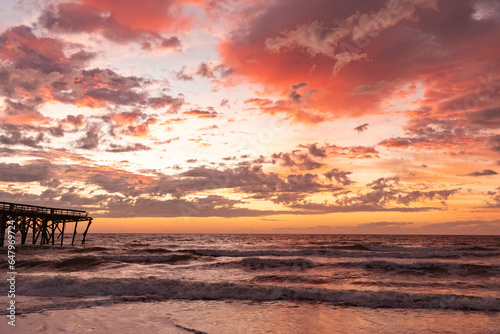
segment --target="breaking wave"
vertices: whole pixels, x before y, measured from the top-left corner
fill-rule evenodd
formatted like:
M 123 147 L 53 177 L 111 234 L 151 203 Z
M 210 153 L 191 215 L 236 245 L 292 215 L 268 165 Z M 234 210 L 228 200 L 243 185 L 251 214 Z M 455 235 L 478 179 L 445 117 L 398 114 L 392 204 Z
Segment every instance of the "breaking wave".
M 126 255 L 109 256 L 105 256 L 104 259 L 111 261 L 117 262 L 134 263 L 170 263 L 170 264 L 184 261 L 188 261 L 197 257 L 187 254 L 171 254 L 173 255 L 157 256 L 146 256 L 148 255 L 142 256 L 138 255 L 138 256 L 134 255 L 130 256 Z
M 242 265 L 252 270 L 273 269 L 277 268 L 282 269 L 300 269 L 313 268 L 319 265 L 311 260 L 299 258 L 295 259 L 273 259 L 251 258 L 244 258 L 241 262 Z
M 46 278 L 42 277 L 25 279 L 20 282 L 18 292 L 23 295 L 34 296 L 68 297 L 111 296 L 141 296 L 145 298 L 156 300 L 181 299 L 200 300 L 204 299 L 215 300 L 243 300 L 266 301 L 276 300 L 313 301 L 327 302 L 334 305 L 379 308 L 441 309 L 464 310 L 500 311 L 500 300 L 492 296 L 478 297 L 464 295 L 444 294 L 415 293 L 388 291 L 338 290 L 322 288 L 290 287 L 254 284 L 250 285 L 225 282 L 216 283 L 198 282 L 190 282 L 178 280 L 160 279 L 153 277 L 141 279 L 124 278 L 116 279 L 95 278 L 89 279 L 79 279 L 74 277 L 60 276 Z
M 344 257 L 351 258 L 358 258 L 362 257 L 367 258 L 397 258 L 420 259 L 440 259 L 460 259 L 466 257 L 500 257 L 500 252 L 496 251 L 485 251 L 466 249 L 468 250 L 437 250 L 431 249 L 415 251 L 403 250 L 380 250 L 372 247 L 361 245 L 355 245 L 351 246 L 342 246 L 314 248 L 310 248 L 295 250 L 235 250 L 213 249 L 188 249 L 178 250 L 178 252 L 183 252 L 201 256 L 222 257 L 248 257 L 271 256 L 278 256 L 282 257 L 291 256 L 311 256 L 331 258 L 340 258 Z
M 332 265 L 347 268 L 360 268 L 368 270 L 376 270 L 388 272 L 422 275 L 427 274 L 442 274 L 440 275 L 457 274 L 467 276 L 473 275 L 482 276 L 495 276 L 500 275 L 500 266 L 481 265 L 468 263 L 450 263 L 428 262 L 406 263 L 399 263 L 379 260 L 379 261 L 340 262 Z

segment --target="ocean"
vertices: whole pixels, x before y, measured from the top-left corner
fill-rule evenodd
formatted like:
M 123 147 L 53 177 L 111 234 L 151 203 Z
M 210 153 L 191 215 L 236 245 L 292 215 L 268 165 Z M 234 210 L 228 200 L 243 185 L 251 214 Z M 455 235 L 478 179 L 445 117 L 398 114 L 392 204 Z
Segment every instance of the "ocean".
M 4 320 L 0 322 L 0 333 L 211 333 L 457 333 L 500 333 L 500 236 L 368 235 L 269 235 L 247 234 L 90 234 L 85 245 L 65 246 L 16 245 L 16 327 L 9 325 L 7 315 L 9 282 L 2 279 L 0 300 Z M 9 271 L 5 246 L 0 266 L 5 275 Z

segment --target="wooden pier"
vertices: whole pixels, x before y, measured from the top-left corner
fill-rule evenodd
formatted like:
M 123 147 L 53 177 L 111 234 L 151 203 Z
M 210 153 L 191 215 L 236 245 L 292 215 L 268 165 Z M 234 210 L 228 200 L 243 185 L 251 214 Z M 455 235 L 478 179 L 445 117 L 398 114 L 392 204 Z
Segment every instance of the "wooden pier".
M 21 244 L 25 244 L 30 227 L 32 231 L 32 243 L 35 244 L 40 240 L 40 245 L 54 245 L 57 237 L 60 241 L 62 247 L 66 225 L 75 222 L 72 239 L 72 245 L 74 244 L 78 222 L 82 221 L 87 222 L 87 226 L 83 235 L 82 244 L 85 244 L 85 238 L 93 218 L 88 216 L 88 212 L 79 210 L 53 208 L 22 204 L 4 202 L 0 202 L 0 247 L 4 247 L 4 241 L 8 223 L 13 221 L 15 226 L 15 232 L 21 232 Z

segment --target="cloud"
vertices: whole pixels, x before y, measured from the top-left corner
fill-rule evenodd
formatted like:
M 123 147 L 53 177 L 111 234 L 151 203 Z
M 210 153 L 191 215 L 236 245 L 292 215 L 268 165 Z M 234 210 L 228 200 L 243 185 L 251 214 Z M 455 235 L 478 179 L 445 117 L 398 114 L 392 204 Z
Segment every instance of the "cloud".
M 110 147 L 105 151 L 109 152 L 116 153 L 130 152 L 143 151 L 147 151 L 151 150 L 151 148 L 143 144 L 139 143 L 133 143 L 135 144 L 125 145 L 110 144 Z
M 495 208 L 500 208 L 500 187 L 496 188 L 497 191 L 492 192 L 488 192 L 488 195 L 490 195 L 490 197 L 487 201 L 486 203 L 488 203 L 483 207 L 486 208 L 492 208 L 497 209 Z
M 354 183 L 354 181 L 350 180 L 348 176 L 348 175 L 352 174 L 352 172 L 340 171 L 339 169 L 335 168 L 323 174 L 325 177 L 331 180 L 332 178 L 334 179 L 340 184 L 344 186 L 347 186 Z
M 422 190 L 407 190 L 400 185 L 400 179 L 397 175 L 393 177 L 379 178 L 365 185 L 371 189 L 370 191 L 355 194 L 336 199 L 336 204 L 342 206 L 347 206 L 381 208 L 389 208 L 388 205 L 403 205 L 407 208 L 411 203 L 422 202 L 428 200 L 432 201 L 436 198 L 441 199 L 442 201 L 446 200 L 451 196 L 459 192 L 461 189 L 447 189 L 426 191 Z M 392 207 L 395 210 L 404 208 Z M 420 209 L 418 208 L 410 208 L 413 209 Z
M 84 136 L 78 139 L 76 143 L 76 147 L 81 149 L 88 150 L 92 150 L 97 148 L 101 141 L 103 134 L 101 130 L 101 126 L 95 123 L 94 124 L 90 124 L 86 127 Z
M 82 0 L 82 3 L 94 6 L 113 15 L 118 22 L 133 29 L 141 30 L 145 30 L 157 32 L 174 31 L 186 31 L 190 26 L 191 19 L 183 14 L 181 6 L 184 1 L 166 0 L 144 0 L 140 2 L 130 1 L 123 1 L 118 3 L 113 0 Z
M 201 167 L 194 167 L 184 171 L 176 171 L 169 175 L 153 170 L 143 171 L 135 173 L 109 166 L 97 166 L 84 161 L 79 164 L 56 164 L 43 160 L 35 160 L 22 164 L 4 164 L 0 166 L 3 171 L 0 181 L 10 182 L 12 195 L 5 197 L 14 200 L 19 200 L 24 198 L 36 203 L 50 198 L 54 203 L 74 200 L 73 206 L 79 203 L 100 212 L 106 211 L 105 216 L 120 217 L 143 215 L 172 217 L 177 216 L 217 216 L 221 217 L 258 216 L 281 214 L 320 214 L 338 212 L 383 212 L 387 211 L 414 212 L 436 210 L 440 207 L 420 206 L 408 206 L 408 204 L 423 202 L 437 198 L 444 200 L 459 190 L 408 191 L 399 186 L 397 177 L 378 179 L 367 185 L 372 190 L 368 192 L 347 190 L 312 173 L 297 174 L 293 173 L 282 175 L 272 172 L 265 172 L 260 165 L 243 165 L 221 169 Z M 264 200 L 283 206 L 279 209 L 269 210 L 255 210 L 249 209 L 247 200 Z M 99 135 L 97 129 L 89 128 L 89 134 L 81 140 L 80 146 L 86 146 L 93 150 L 97 145 L 94 137 Z M 31 195 L 29 191 L 22 188 L 22 184 L 27 182 L 37 182 L 46 189 L 39 195 Z M 230 190 L 243 196 L 243 199 L 235 200 L 212 194 L 221 190 Z M 110 150 L 116 152 L 132 151 L 146 148 L 139 145 L 117 146 L 110 145 Z M 315 194 L 329 195 L 334 202 L 315 203 L 310 200 L 310 196 Z M 155 205 L 147 214 L 142 210 L 137 211 L 139 202 L 145 205 Z M 336 172 L 340 182 L 349 185 L 347 173 Z M 99 195 L 92 195 L 95 190 L 88 194 L 86 189 L 99 189 Z
M 67 42 L 61 39 L 36 36 L 32 28 L 25 26 L 17 26 L 7 30 L 0 35 L 0 57 L 4 62 L 0 72 L 0 94 L 6 98 L 7 108 L 4 120 L 10 123 L 22 123 L 39 121 L 45 119 L 38 110 L 43 105 L 48 102 L 56 102 L 75 105 L 81 107 L 100 108 L 112 105 L 150 107 L 156 109 L 169 107 L 168 112 L 174 113 L 178 111 L 183 102 L 183 96 L 174 97 L 167 95 L 151 96 L 142 86 L 151 82 L 137 76 L 123 76 L 112 70 L 96 68 L 83 69 L 96 55 L 82 49 L 83 45 Z
M 308 108 L 300 108 L 299 106 L 295 105 L 288 99 L 281 99 L 274 101 L 267 99 L 256 98 L 252 98 L 245 101 L 245 103 L 252 106 L 251 110 L 252 109 L 258 109 L 259 111 L 267 113 L 273 115 L 280 113 L 288 114 L 295 121 L 297 121 L 312 124 L 316 124 L 325 121 L 325 116 L 306 110 Z
M 202 62 L 199 66 L 196 72 L 196 74 L 202 77 L 210 79 L 214 79 L 215 77 L 214 73 L 212 71 L 208 66 L 206 63 Z
M 265 85 L 267 91 L 288 97 L 289 88 L 300 83 L 307 83 L 307 89 L 317 92 L 298 110 L 276 100 L 263 104 L 266 99 L 261 96 L 260 110 L 273 114 L 277 112 L 289 114 L 296 121 L 310 122 L 311 115 L 318 115 L 317 123 L 341 116 L 354 117 L 366 114 L 382 114 L 387 111 L 386 107 L 411 96 L 407 87 L 418 86 L 424 96 L 417 103 L 431 108 L 433 115 L 443 116 L 458 110 L 470 111 L 496 109 L 499 75 L 490 69 L 491 59 L 500 55 L 500 51 L 489 43 L 500 31 L 498 10 L 494 10 L 490 17 L 477 20 L 473 18 L 478 1 L 468 0 L 459 3 L 448 1 L 389 1 L 375 0 L 360 7 L 358 3 L 346 0 L 331 2 L 320 0 L 308 3 L 292 0 L 285 3 L 275 2 L 259 6 L 259 15 L 250 13 L 238 22 L 219 47 L 224 63 L 233 68 L 236 78 Z M 478 114 L 469 120 L 478 126 L 481 121 Z M 475 66 L 465 68 L 461 64 L 465 62 Z M 406 146 L 414 144 L 408 139 L 404 138 Z M 463 33 L 456 34 L 457 23 Z
M 500 135 L 495 135 L 493 136 L 492 136 L 488 139 L 488 143 L 490 146 L 491 151 L 500 152 Z
M 201 62 L 195 74 L 199 76 L 207 79 L 218 80 L 228 77 L 233 71 L 230 67 L 226 67 L 224 64 L 220 64 L 212 67 L 211 64 L 205 63 L 207 62 Z
M 500 234 L 500 220 L 465 220 L 463 221 L 451 221 L 439 223 L 427 223 L 419 224 L 411 222 L 388 222 L 384 221 L 380 222 L 363 223 L 356 225 L 346 225 L 334 226 L 322 225 L 310 227 L 288 227 L 275 229 L 277 233 L 309 233 L 354 234 L 410 234 L 414 235 L 423 234 L 446 235 L 491 235 Z
M 186 69 L 186 66 L 183 66 L 181 70 L 177 72 L 174 72 L 174 75 L 177 80 L 186 81 L 193 81 L 194 79 L 192 75 L 188 74 L 185 73 Z
M 26 165 L 22 165 L 17 163 L 0 163 L 0 181 L 5 182 L 13 182 L 17 183 L 19 182 L 23 183 L 30 182 L 39 182 L 44 181 L 50 179 L 54 177 L 53 171 L 54 167 L 50 162 L 43 160 L 37 160 L 30 163 Z
M 413 223 L 411 222 L 372 222 L 370 223 L 366 223 L 360 224 L 357 226 L 362 227 L 379 227 L 398 226 L 402 226 L 413 225 Z
M 397 3 L 390 3 L 385 7 L 374 13 L 369 14 L 357 12 L 340 22 L 334 27 L 329 27 L 317 21 L 304 25 L 299 26 L 294 30 L 282 33 L 280 37 L 265 39 L 266 50 L 273 52 L 277 52 L 284 48 L 303 48 L 313 56 L 320 54 L 333 58 L 344 65 L 351 61 L 345 61 L 346 57 L 366 57 L 366 55 L 353 54 L 346 52 L 347 48 L 340 45 L 341 41 L 347 39 L 354 43 L 363 39 L 367 39 L 377 37 L 381 31 L 395 25 L 405 19 L 411 19 L 416 11 L 417 7 L 427 7 L 436 8 L 435 1 L 431 0 L 427 1 L 404 0 Z
M 297 147 L 302 148 L 307 148 L 309 154 L 315 157 L 321 158 L 332 157 L 345 157 L 349 159 L 360 159 L 379 158 L 379 153 L 374 147 L 366 146 L 353 146 L 343 147 L 335 145 L 326 144 L 320 148 L 317 143 L 313 144 L 301 144 Z
M 238 207 L 236 206 L 240 201 L 228 199 L 221 196 L 212 195 L 202 198 L 198 198 L 191 200 L 182 199 L 160 200 L 139 198 L 132 200 L 128 200 L 118 199 L 109 203 L 105 209 L 107 212 L 98 216 L 109 217 L 123 217 L 124 213 L 128 217 L 182 217 L 186 219 L 190 217 L 223 217 L 227 218 L 234 217 L 256 217 L 288 213 L 289 211 L 258 210 Z
M 119 22 L 113 12 L 109 12 L 93 5 L 72 3 L 60 3 L 56 6 L 51 6 L 43 12 L 39 19 L 40 25 L 49 30 L 54 32 L 100 34 L 107 39 L 113 42 L 120 43 L 136 42 L 142 45 L 143 49 L 160 48 L 166 48 L 180 51 L 181 47 L 181 43 L 179 39 L 174 36 L 166 38 L 154 31 L 132 27 Z
M 0 143 L 11 147 L 17 145 L 22 145 L 34 148 L 41 148 L 43 143 L 46 141 L 45 137 L 43 133 L 39 133 L 35 136 L 31 136 L 24 134 L 17 127 L 12 125 L 4 124 L 0 128 L 6 132 L 5 136 L 4 134 L 0 135 Z
M 410 113 L 411 117 L 404 128 L 406 131 L 404 137 L 395 137 L 386 139 L 379 142 L 378 145 L 395 148 L 417 147 L 434 148 L 438 149 L 443 147 L 460 146 L 482 142 L 484 135 L 475 125 L 468 124 L 465 120 L 453 116 L 449 117 L 436 117 L 430 116 L 428 111 L 424 110 L 414 111 Z
M 313 143 L 315 144 L 310 144 L 302 146 L 300 147 L 306 147 L 311 155 L 317 157 L 326 157 L 326 150 L 323 148 L 319 148 L 317 147 L 317 143 Z
M 312 170 L 317 169 L 325 165 L 317 161 L 316 161 L 307 154 L 301 154 L 295 151 L 291 153 L 285 153 L 281 152 L 277 153 L 273 153 L 271 156 L 271 163 L 275 164 L 279 163 L 280 166 L 285 167 L 297 167 L 302 170 Z
M 481 172 L 478 171 L 467 174 L 465 175 L 469 176 L 473 176 L 477 177 L 478 176 L 482 176 L 497 175 L 498 173 L 494 171 L 489 169 L 486 169 Z
M 45 37 L 41 39 L 35 35 L 30 27 L 22 25 L 10 28 L 0 35 L 0 57 L 5 61 L 9 61 L 17 70 L 34 69 L 44 74 L 49 74 L 53 72 L 58 72 L 64 74 L 72 72 L 76 68 L 80 68 L 90 60 L 94 58 L 95 54 L 80 50 L 68 55 L 63 51 L 66 47 L 72 45 L 59 39 Z
M 149 126 L 158 122 L 157 115 L 145 113 L 137 109 L 129 112 L 117 112 L 109 113 L 101 118 L 103 121 L 109 123 L 111 128 L 109 132 L 114 135 L 116 131 L 119 134 L 135 137 L 149 137 Z
M 184 115 L 197 116 L 195 117 L 204 118 L 214 118 L 218 117 L 219 114 L 217 112 L 213 111 L 208 111 L 196 109 L 194 109 L 192 110 L 183 112 Z
M 488 128 L 493 129 L 500 128 L 500 108 L 489 108 L 473 112 L 467 113 L 466 116 L 470 124 L 482 126 L 480 127 L 484 128 Z
M 354 128 L 354 130 L 358 132 L 359 133 L 363 132 L 367 130 L 369 124 L 367 123 L 365 123 L 361 125 Z

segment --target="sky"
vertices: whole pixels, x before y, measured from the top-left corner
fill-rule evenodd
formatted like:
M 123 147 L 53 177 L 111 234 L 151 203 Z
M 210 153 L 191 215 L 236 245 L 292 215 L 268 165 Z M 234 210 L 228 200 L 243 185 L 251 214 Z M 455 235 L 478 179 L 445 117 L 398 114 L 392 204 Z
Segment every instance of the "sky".
M 500 3 L 495 0 L 265 0 L 3 0 L 0 5 L 0 201 L 85 210 L 95 219 L 90 232 L 321 233 L 500 234 Z

